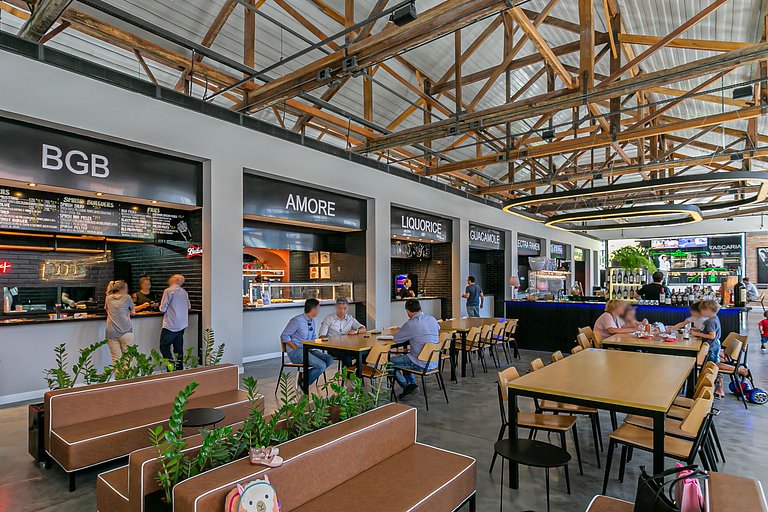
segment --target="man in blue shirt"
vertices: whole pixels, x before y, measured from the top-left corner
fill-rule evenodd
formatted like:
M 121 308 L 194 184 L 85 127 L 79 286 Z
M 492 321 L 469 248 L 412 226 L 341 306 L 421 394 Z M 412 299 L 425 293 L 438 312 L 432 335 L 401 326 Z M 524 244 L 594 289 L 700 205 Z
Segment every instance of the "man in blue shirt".
M 400 344 L 409 343 L 410 349 L 408 354 L 390 356 L 390 360 L 394 369 L 401 368 L 422 371 L 427 363 L 417 358 L 426 343 L 439 343 L 439 325 L 435 318 L 422 312 L 418 299 L 408 299 L 405 303 L 405 309 L 409 319 L 394 336 L 394 344 Z M 398 397 L 402 398 L 415 392 L 418 388 L 414 375 L 409 372 L 395 371 L 395 378 L 404 392 Z M 430 370 L 437 367 L 437 361 L 429 365 Z
M 287 343 L 287 354 L 292 363 L 303 364 L 303 353 L 302 342 L 314 340 L 318 337 L 314 319 L 319 313 L 320 305 L 318 299 L 306 299 L 304 307 L 304 313 L 296 316 L 291 319 L 281 334 L 281 341 Z M 333 364 L 333 357 L 317 349 L 312 349 L 309 353 L 309 385 L 313 384 L 326 369 Z
M 163 357 L 175 361 L 176 370 L 182 369 L 183 363 L 183 338 L 185 330 L 188 326 L 188 315 L 191 305 L 187 292 L 183 287 L 185 280 L 184 275 L 176 274 L 169 278 L 168 287 L 163 293 L 159 310 L 164 314 L 159 346 Z
M 467 299 L 466 304 L 467 315 L 470 317 L 480 317 L 480 310 L 483 308 L 484 296 L 482 289 L 475 282 L 476 280 L 474 276 L 468 276 L 467 281 L 467 286 L 463 295 L 461 297 Z

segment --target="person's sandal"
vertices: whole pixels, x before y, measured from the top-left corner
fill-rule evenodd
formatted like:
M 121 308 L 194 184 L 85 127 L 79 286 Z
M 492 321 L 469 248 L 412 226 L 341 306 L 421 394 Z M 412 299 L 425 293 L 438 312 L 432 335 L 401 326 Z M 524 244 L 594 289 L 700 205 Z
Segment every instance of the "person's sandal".
M 272 468 L 281 466 L 284 460 L 279 455 L 279 449 L 276 447 L 261 447 L 259 448 L 249 448 L 249 460 L 251 465 L 260 465 Z

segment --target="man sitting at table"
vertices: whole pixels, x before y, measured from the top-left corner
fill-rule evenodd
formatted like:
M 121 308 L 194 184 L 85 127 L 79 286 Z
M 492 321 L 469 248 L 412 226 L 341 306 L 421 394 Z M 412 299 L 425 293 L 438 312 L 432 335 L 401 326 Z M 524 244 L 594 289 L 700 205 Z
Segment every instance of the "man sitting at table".
M 390 360 L 394 369 L 407 369 L 421 371 L 425 369 L 426 363 L 417 358 L 426 343 L 439 343 L 439 324 L 435 318 L 422 312 L 418 299 L 408 299 L 405 303 L 406 314 L 409 318 L 394 336 L 393 340 L 395 344 L 409 343 L 410 347 L 409 353 L 401 355 L 392 355 Z M 418 387 L 413 373 L 407 372 L 395 371 L 395 379 L 404 392 L 398 396 L 402 398 L 417 391 Z M 437 361 L 430 364 L 429 370 L 437 368 Z
M 366 332 L 366 328 L 352 316 L 347 313 L 349 305 L 348 299 L 341 297 L 336 300 L 335 312 L 326 316 L 321 323 L 319 333 L 320 337 L 324 337 L 333 338 L 345 335 L 351 335 L 362 334 Z M 340 360 L 345 367 L 351 367 L 353 358 L 349 352 L 329 349 L 327 353 Z
M 320 304 L 317 299 L 310 298 L 305 301 L 304 313 L 296 316 L 291 319 L 281 334 L 281 341 L 287 343 L 287 354 L 291 362 L 297 364 L 303 364 L 303 353 L 302 342 L 307 341 L 314 341 L 317 337 L 317 331 L 315 327 L 315 318 L 319 314 Z M 309 385 L 313 383 L 324 373 L 327 368 L 333 364 L 333 356 L 313 348 L 309 353 Z

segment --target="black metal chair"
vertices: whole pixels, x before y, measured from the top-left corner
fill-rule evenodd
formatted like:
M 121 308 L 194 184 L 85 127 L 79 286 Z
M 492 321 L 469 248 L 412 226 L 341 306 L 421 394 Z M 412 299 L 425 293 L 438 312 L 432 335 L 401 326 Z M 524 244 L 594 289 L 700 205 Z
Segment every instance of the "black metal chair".
M 442 345 L 441 343 L 426 343 L 419 354 L 418 359 L 425 363 L 423 369 L 418 370 L 407 368 L 401 368 L 393 365 L 393 369 L 404 372 L 410 373 L 421 377 L 422 386 L 427 412 L 429 409 L 428 398 L 426 384 L 426 376 L 434 375 L 438 383 L 439 388 L 443 391 L 447 404 L 449 404 L 446 387 L 444 381 L 440 365 Z M 435 365 L 433 369 L 429 367 Z

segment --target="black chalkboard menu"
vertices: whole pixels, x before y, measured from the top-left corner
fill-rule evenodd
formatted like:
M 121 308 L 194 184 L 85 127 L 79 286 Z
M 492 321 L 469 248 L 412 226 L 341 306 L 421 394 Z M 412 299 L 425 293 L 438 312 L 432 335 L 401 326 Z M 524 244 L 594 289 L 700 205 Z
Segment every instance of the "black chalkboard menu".
M 99 198 L 90 198 L 0 187 L 0 228 L 9 230 L 47 232 L 138 239 L 152 239 L 191 241 L 186 212 L 164 208 L 127 204 Z

